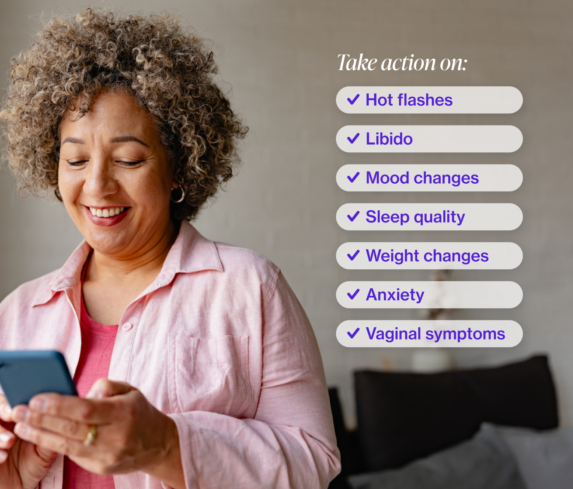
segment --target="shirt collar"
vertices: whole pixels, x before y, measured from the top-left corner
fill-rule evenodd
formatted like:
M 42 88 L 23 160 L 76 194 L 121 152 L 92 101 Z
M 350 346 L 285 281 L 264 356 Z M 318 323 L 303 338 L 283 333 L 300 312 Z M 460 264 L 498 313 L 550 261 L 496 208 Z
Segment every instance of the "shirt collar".
M 216 271 L 224 271 L 215 243 L 205 238 L 187 221 L 182 221 L 180 227 L 178 235 L 166 258 L 159 275 L 144 293 L 149 293 L 153 290 L 171 283 L 178 273 L 191 273 L 211 270 Z M 72 288 L 81 282 L 81 275 L 82 269 L 92 249 L 87 242 L 83 241 L 71 255 L 46 289 L 42 292 L 33 306 L 45 304 L 57 293 Z
M 178 236 L 167 256 L 160 273 L 155 282 L 160 286 L 168 285 L 174 278 L 177 273 L 192 273 L 211 270 L 214 271 L 224 271 L 224 269 L 215 243 L 205 238 L 187 221 L 182 221 Z

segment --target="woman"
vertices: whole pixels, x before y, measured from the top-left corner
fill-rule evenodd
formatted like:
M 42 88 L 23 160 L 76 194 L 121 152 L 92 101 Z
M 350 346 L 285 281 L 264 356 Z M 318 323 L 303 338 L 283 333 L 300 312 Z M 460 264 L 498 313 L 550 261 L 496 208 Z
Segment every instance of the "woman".
M 174 19 L 166 16 L 120 18 L 112 13 L 88 9 L 71 21 L 55 18 L 44 29 L 31 49 L 12 60 L 12 81 L 2 114 L 8 140 L 9 164 L 24 191 L 38 192 L 53 188 L 85 239 L 60 270 L 21 286 L 0 304 L 0 349 L 55 349 L 63 351 L 81 397 L 40 394 L 27 405 L 10 409 L 3 398 L 0 416 L 6 423 L 0 434 L 0 488 L 165 488 L 324 488 L 340 469 L 321 361 L 315 338 L 303 310 L 277 267 L 257 253 L 206 240 L 187 222 L 232 174 L 237 141 L 246 131 L 211 78 L 217 68 L 200 40 L 183 32 Z

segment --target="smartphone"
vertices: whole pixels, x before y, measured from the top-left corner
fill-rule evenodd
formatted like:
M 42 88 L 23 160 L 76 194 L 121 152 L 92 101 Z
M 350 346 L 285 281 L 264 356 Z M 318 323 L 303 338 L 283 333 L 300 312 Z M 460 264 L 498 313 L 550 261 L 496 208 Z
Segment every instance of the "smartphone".
M 31 398 L 38 394 L 48 392 L 69 395 L 77 395 L 77 390 L 66 363 L 64 357 L 60 352 L 52 350 L 24 350 L 22 351 L 0 351 L 0 384 L 8 402 L 12 408 L 20 404 L 28 404 Z

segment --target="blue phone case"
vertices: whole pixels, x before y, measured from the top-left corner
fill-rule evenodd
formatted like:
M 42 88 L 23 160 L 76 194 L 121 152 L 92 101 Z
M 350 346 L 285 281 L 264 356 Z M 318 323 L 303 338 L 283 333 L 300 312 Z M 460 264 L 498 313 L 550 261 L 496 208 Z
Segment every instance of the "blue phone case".
M 0 351 L 0 384 L 11 407 L 21 404 L 28 404 L 31 398 L 38 394 L 50 392 L 68 395 L 77 395 L 76 388 L 63 356 L 60 352 L 52 350 L 25 350 L 23 351 Z

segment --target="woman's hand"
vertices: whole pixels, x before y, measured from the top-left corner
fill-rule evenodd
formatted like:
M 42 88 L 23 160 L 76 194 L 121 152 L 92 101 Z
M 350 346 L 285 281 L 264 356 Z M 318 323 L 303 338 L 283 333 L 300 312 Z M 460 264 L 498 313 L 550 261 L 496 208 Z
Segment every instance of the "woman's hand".
M 39 482 L 45 475 L 57 456 L 56 452 L 46 448 L 36 446 L 31 443 L 18 438 L 13 434 L 12 411 L 4 396 L 0 394 L 0 418 L 2 422 L 0 428 L 0 489 L 33 489 L 37 487 Z
M 16 406 L 11 416 L 17 423 L 14 431 L 16 435 L 48 451 L 53 451 L 66 455 L 82 468 L 95 473 L 107 475 L 143 471 L 176 489 L 185 487 L 176 425 L 173 420 L 152 406 L 138 390 L 125 383 L 99 379 L 93 386 L 86 399 L 55 394 L 41 394 L 34 397 L 28 406 Z M 84 442 L 93 425 L 97 426 L 97 434 L 92 444 L 86 446 Z

